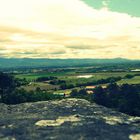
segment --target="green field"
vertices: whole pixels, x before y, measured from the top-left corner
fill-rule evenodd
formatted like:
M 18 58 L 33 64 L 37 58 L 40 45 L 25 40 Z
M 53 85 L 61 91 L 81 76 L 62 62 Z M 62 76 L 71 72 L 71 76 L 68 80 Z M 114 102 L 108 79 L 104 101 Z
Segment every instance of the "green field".
M 47 90 L 51 91 L 49 90 L 55 90 L 59 89 L 59 86 L 57 85 L 51 85 L 47 83 L 39 82 L 33 82 L 28 85 L 20 87 L 23 88 L 28 91 L 34 90 L 32 91 L 37 90 L 35 89 L 39 87 L 42 91 L 43 90 L 49 91 Z
M 45 77 L 54 76 L 58 77 L 63 76 L 68 74 L 65 72 L 55 72 L 57 73 L 53 72 L 48 72 L 44 73 L 35 73 L 23 74 L 19 74 L 14 76 L 17 78 L 23 79 L 24 78 L 28 80 L 34 80 L 40 77 Z
M 85 78 L 77 78 L 77 76 L 82 75 L 92 75 L 92 78 L 88 78 L 88 79 L 92 79 L 96 80 L 103 79 L 110 77 L 116 77 L 120 76 L 122 77 L 128 74 L 132 74 L 133 75 L 139 73 L 137 72 L 107 72 L 91 73 L 78 73 L 78 74 L 74 72 L 44 72 L 40 73 L 35 73 L 23 74 L 19 74 L 15 75 L 16 78 L 20 78 L 21 79 L 26 78 L 28 80 L 34 80 L 40 77 L 44 77 L 55 76 L 61 79 L 66 79 L 64 80 L 69 79 L 69 80 L 76 79 L 87 79 Z
M 123 79 L 117 82 L 119 84 L 127 84 L 125 83 L 130 84 L 140 84 L 140 76 L 135 76 L 134 78 L 130 79 Z
M 56 91 L 61 93 L 62 92 L 66 93 L 70 93 L 71 89 L 63 90 L 59 90 L 60 85 L 50 85 L 48 80 L 45 84 L 45 82 L 36 82 L 35 80 L 40 77 L 48 77 L 53 76 L 57 77 L 58 80 L 65 80 L 67 84 L 73 84 L 75 87 L 77 83 L 80 84 L 96 81 L 102 79 L 106 79 L 110 77 L 119 77 L 119 76 L 123 78 L 128 74 L 132 75 L 137 74 L 139 74 L 139 72 L 102 72 L 90 73 L 78 72 L 78 73 L 75 71 L 57 71 L 55 72 L 40 72 L 36 73 L 20 74 L 14 76 L 17 78 L 23 79 L 24 78 L 30 82 L 30 84 L 23 87 L 25 89 L 28 91 L 32 90 L 36 90 L 37 86 L 38 87 L 43 90 L 51 91 L 55 92 Z M 140 84 L 140 76 L 136 76 L 131 79 L 123 79 L 117 82 L 119 84 Z M 86 78 L 84 77 L 80 78 L 77 76 L 87 76 L 87 75 L 92 77 Z

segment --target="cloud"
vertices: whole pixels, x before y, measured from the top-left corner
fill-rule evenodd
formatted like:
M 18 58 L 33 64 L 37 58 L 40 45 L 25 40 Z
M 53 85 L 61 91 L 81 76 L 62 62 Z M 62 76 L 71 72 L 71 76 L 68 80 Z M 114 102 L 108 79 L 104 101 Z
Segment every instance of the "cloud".
M 110 8 L 108 7 L 109 5 L 110 0 L 104 0 L 102 1 L 103 9 L 108 10 Z
M 110 58 L 121 57 L 133 59 L 139 59 L 140 41 L 139 42 L 140 34 L 140 17 L 133 17 L 127 14 L 123 13 L 113 12 L 106 8 L 100 9 L 94 9 L 90 7 L 80 0 L 72 0 L 68 1 L 64 0 L 22 0 L 11 0 L 13 1 L 5 0 L 6 1 L 0 0 L 0 52 L 0 56 L 9 57 L 29 57 L 64 58 Z M 104 7 L 107 7 L 109 1 L 103 1 Z M 134 55 L 132 55 L 132 51 Z

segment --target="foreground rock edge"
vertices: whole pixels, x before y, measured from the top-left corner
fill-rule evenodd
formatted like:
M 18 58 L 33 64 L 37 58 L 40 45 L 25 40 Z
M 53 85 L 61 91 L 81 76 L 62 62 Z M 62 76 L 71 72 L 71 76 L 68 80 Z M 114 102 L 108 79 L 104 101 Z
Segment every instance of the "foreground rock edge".
M 66 139 L 64 138 L 75 140 L 81 139 L 94 140 L 94 139 L 99 140 L 103 139 L 112 140 L 118 139 L 127 140 L 135 140 L 140 139 L 140 117 L 132 117 L 122 113 L 117 112 L 112 110 L 87 101 L 82 99 L 64 99 L 57 101 L 47 101 L 32 103 L 27 103 L 16 105 L 10 105 L 0 104 L 0 139 L 11 140 L 22 140 L 27 139 L 31 140 L 40 139 Z

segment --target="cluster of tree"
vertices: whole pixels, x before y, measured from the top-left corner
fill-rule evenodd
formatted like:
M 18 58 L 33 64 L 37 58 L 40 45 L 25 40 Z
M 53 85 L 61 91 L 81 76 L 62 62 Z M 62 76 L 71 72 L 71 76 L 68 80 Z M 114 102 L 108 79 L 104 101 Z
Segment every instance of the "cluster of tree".
M 64 90 L 67 89 L 71 89 L 77 86 L 75 85 L 70 83 L 66 83 L 68 82 L 64 80 L 54 80 L 50 81 L 50 84 L 55 85 L 60 85 L 60 89 Z
M 68 84 L 64 83 L 60 85 L 60 89 L 64 90 L 67 89 L 71 89 L 75 87 L 75 85 L 73 84 Z
M 103 84 L 116 82 L 122 79 L 122 77 L 109 77 L 109 78 L 97 80 L 92 81 L 88 82 L 89 81 L 83 81 L 83 82 L 81 81 L 78 83 L 79 82 L 75 83 L 77 84 L 67 83 L 67 81 L 63 80 L 55 80 L 58 82 L 54 83 L 60 85 L 60 87 L 62 90 L 75 88 L 76 87 L 81 87 L 85 86 L 94 85 Z M 54 81 L 50 82 L 51 84 L 55 84 L 52 82 Z
M 80 87 L 92 85 L 97 85 L 102 84 L 113 83 L 119 81 L 123 79 L 130 79 L 136 76 L 134 75 L 128 74 L 123 77 L 120 76 L 116 77 L 109 77 L 105 79 L 94 80 L 92 81 L 87 81 L 87 79 L 82 81 L 81 79 L 81 81 L 74 84 L 73 83 L 69 83 L 65 80 L 53 80 L 49 83 L 55 85 L 60 85 L 60 89 L 64 90 L 67 89 L 71 89 L 76 87 Z
M 40 77 L 36 79 L 36 82 L 42 82 L 52 80 L 56 80 L 57 78 L 58 77 L 50 76 L 48 77 Z
M 138 74 L 135 74 L 135 76 L 140 76 L 140 73 L 136 73 Z
M 140 85 L 132 85 L 124 84 L 120 86 L 119 86 L 115 83 L 111 83 L 113 84 L 109 84 L 105 89 L 100 86 L 96 87 L 93 91 L 93 94 L 87 94 L 86 90 L 84 89 L 79 90 L 79 91 L 75 89 L 73 90 L 72 91 L 70 95 L 75 98 L 80 98 L 87 99 L 93 102 L 93 101 L 96 102 L 96 103 L 107 107 L 116 109 L 118 111 L 134 116 L 140 116 Z
M 128 74 L 123 77 L 126 79 L 131 79 L 135 77 L 135 75 Z
M 64 98 L 62 96 L 51 94 L 53 93 L 48 93 L 41 90 L 36 89 L 36 91 L 27 91 L 23 89 L 17 89 L 15 90 L 9 94 L 5 94 L 5 97 L 3 99 L 3 103 L 10 104 L 17 104 L 27 102 L 31 102 L 44 101 L 53 100 L 60 99 Z
M 117 77 L 111 77 L 104 79 L 100 79 L 96 81 L 94 81 L 90 83 L 87 84 L 91 85 L 96 85 L 100 84 L 113 83 L 121 80 L 123 78 L 119 76 Z
M 70 97 L 75 98 L 79 98 L 86 99 L 91 101 L 92 96 L 89 94 L 88 95 L 87 91 L 83 88 L 79 90 L 75 89 L 73 89 L 70 94 Z
M 121 112 L 134 116 L 140 116 L 140 85 L 132 85 L 124 84 L 120 86 L 119 86 L 115 83 L 109 85 L 108 86 L 106 89 L 104 89 L 101 87 L 97 87 L 94 91 L 94 93 L 92 97 L 92 100 L 101 105 L 103 105 L 107 107 L 114 108 Z
M 50 84 L 55 85 L 67 84 L 66 83 L 66 81 L 64 80 L 59 80 L 55 79 L 55 80 L 50 81 Z
M 16 87 L 25 86 L 23 85 L 28 85 L 29 83 L 30 82 L 26 80 L 26 78 L 21 79 L 17 78 L 15 80 Z
M 61 99 L 62 97 L 58 95 L 51 94 L 41 90 L 38 88 L 37 87 L 36 91 L 32 91 L 28 92 L 27 91 L 23 89 L 18 89 L 17 87 L 21 84 L 19 84 L 20 82 L 16 79 L 10 75 L 4 73 L 0 73 L 0 101 L 1 103 L 12 104 L 16 104 L 26 102 L 31 102 L 47 100 L 57 99 Z
M 131 75 L 133 74 L 127 74 L 123 77 L 119 76 L 115 77 L 109 77 L 105 79 L 93 80 L 91 81 L 90 79 L 88 82 L 88 79 L 79 81 L 72 83 L 72 80 L 71 83 L 67 82 L 67 80 L 53 79 L 50 81 L 50 84 L 55 85 L 60 85 L 60 89 L 64 90 L 67 89 L 71 89 L 77 87 L 81 87 L 85 86 L 94 85 L 104 84 L 117 82 L 123 79 L 131 79 L 136 76 L 138 75 L 136 74 Z

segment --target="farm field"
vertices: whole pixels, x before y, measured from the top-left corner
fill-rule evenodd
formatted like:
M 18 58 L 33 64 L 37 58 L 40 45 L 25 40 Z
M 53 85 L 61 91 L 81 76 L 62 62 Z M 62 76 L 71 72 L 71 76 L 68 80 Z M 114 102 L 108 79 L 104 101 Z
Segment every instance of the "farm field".
M 69 80 L 73 79 L 92 79 L 96 80 L 103 79 L 110 77 L 116 77 L 120 76 L 122 77 L 128 74 L 135 75 L 133 74 L 137 74 L 140 72 L 105 72 L 89 73 L 78 73 L 78 74 L 74 72 L 44 72 L 42 73 L 36 73 L 22 74 L 18 74 L 14 76 L 17 78 L 22 79 L 24 78 L 28 80 L 34 80 L 40 77 L 45 77 L 54 76 L 59 78 L 60 79 L 71 79 Z M 87 75 L 91 75 L 93 77 L 85 78 L 84 78 L 85 74 L 87 77 Z M 80 77 L 81 75 L 81 78 Z
M 59 89 L 59 85 L 51 85 L 46 83 L 40 82 L 32 82 L 28 85 L 20 87 L 28 91 L 34 90 L 33 91 L 37 89 L 37 88 L 41 88 L 39 89 L 48 91 L 53 90 L 58 90 Z
M 60 73 L 56 72 L 57 73 L 53 72 L 48 72 L 50 73 L 47 72 L 45 73 L 33 73 L 25 74 L 21 74 L 15 75 L 16 78 L 23 79 L 24 78 L 30 81 L 34 80 L 40 77 L 46 77 L 53 76 L 57 76 L 57 77 L 66 75 L 66 72 L 58 72 Z
M 132 74 L 133 75 L 138 73 L 130 72 L 100 72 L 98 73 L 92 73 L 88 74 L 90 73 L 84 73 L 86 74 L 83 73 L 76 75 L 77 74 L 65 76 L 59 77 L 60 78 L 63 80 L 65 80 L 69 83 L 79 83 L 83 82 L 87 83 L 85 82 L 90 82 L 95 80 L 96 82 L 96 80 L 105 79 L 111 77 L 120 77 L 118 76 L 123 77 L 128 74 Z M 84 78 L 84 76 L 88 76 L 88 75 L 92 77 L 86 78 Z
M 130 84 L 140 84 L 140 76 L 135 76 L 134 78 L 130 79 L 123 79 L 117 82 L 119 84 L 127 84 L 125 83 Z
M 78 89 L 79 87 L 76 86 L 78 82 L 78 84 L 82 84 L 95 81 L 103 79 L 106 79 L 112 77 L 120 77 L 124 78 L 125 76 L 129 74 L 130 75 L 140 74 L 139 72 L 99 72 L 91 73 L 83 72 L 84 70 L 83 68 L 83 71 L 77 73 L 75 70 L 69 71 L 62 71 L 62 70 L 54 72 L 40 72 L 24 74 L 19 74 L 15 75 L 16 78 L 23 79 L 25 78 L 31 84 L 26 85 L 21 88 L 23 88 L 28 91 L 35 90 L 39 87 L 42 90 L 51 91 L 59 93 L 65 92 L 63 93 L 70 93 L 73 88 L 69 89 L 62 89 L 60 88 L 60 84 L 52 84 L 48 83 L 51 81 L 40 82 L 36 82 L 36 79 L 40 77 L 48 77 L 52 76 L 53 77 L 57 77 L 57 80 L 61 80 L 67 82 L 65 83 L 69 85 L 72 84 Z M 121 85 L 122 84 L 140 84 L 140 76 L 136 76 L 131 79 L 126 79 L 126 78 L 119 81 L 117 83 Z

